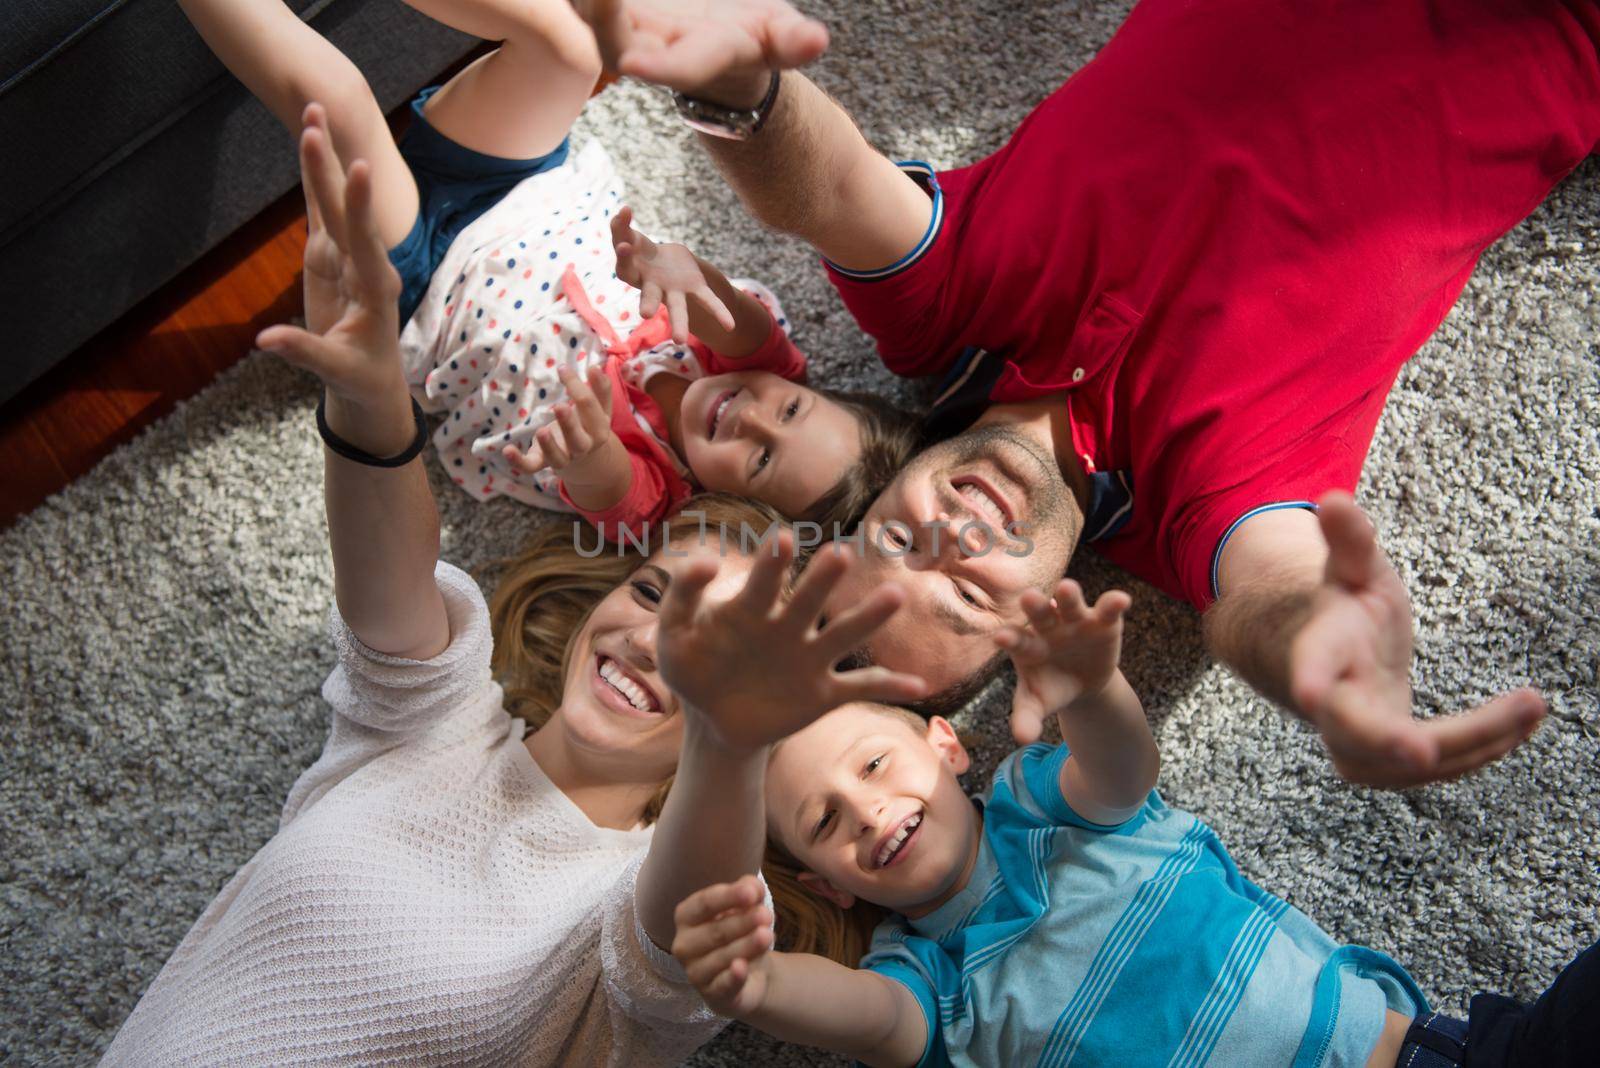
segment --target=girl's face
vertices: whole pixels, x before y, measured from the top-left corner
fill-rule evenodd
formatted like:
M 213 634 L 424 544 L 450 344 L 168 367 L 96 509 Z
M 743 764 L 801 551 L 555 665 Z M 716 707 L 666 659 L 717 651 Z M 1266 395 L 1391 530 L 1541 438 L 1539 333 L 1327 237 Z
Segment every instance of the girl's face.
M 815 391 L 765 371 L 750 371 L 715 375 L 692 382 L 683 396 L 680 423 L 688 466 L 704 489 L 738 494 L 766 502 L 790 517 L 801 515 L 861 459 L 860 428 L 852 412 Z
M 678 700 L 661 680 L 655 656 L 659 603 L 672 582 L 692 561 L 709 556 L 719 561 L 720 570 L 703 595 L 708 602 L 724 601 L 743 589 L 752 560 L 737 553 L 719 554 L 717 541 L 684 537 L 650 558 L 597 605 L 578 634 L 569 660 L 560 711 L 562 731 L 571 745 L 607 763 L 622 763 L 628 775 L 640 781 L 665 780 L 676 768 L 684 728 Z
M 958 891 L 975 858 L 981 824 L 957 777 L 968 765 L 968 756 L 947 721 L 935 716 L 923 729 L 868 705 L 852 704 L 834 710 L 783 741 L 769 761 L 766 789 L 769 833 L 807 870 L 799 877 L 807 888 L 848 909 L 858 898 L 911 916 L 927 912 Z

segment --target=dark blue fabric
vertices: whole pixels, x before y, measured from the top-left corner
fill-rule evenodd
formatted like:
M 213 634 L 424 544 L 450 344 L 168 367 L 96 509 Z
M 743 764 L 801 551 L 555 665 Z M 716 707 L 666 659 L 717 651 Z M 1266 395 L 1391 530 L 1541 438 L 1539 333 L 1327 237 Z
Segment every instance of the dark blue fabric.
M 1466 1068 L 1591 1068 L 1600 1063 L 1600 944 L 1590 946 L 1563 970 L 1546 992 L 1530 1005 L 1496 994 L 1478 994 L 1472 998 L 1469 1010 Z
M 1465 1021 L 1437 1013 L 1431 1013 L 1414 1020 L 1406 1035 L 1406 1041 L 1397 1057 L 1396 1068 L 1457 1068 L 1464 1064 L 1465 1044 L 1468 1026 Z
M 424 106 L 439 86 L 424 89 L 412 103 L 413 122 L 399 143 L 399 151 L 411 169 L 419 190 L 419 214 L 409 233 L 388 255 L 401 276 L 400 323 L 406 323 L 423 299 L 433 273 L 456 236 L 527 177 L 559 166 L 566 160 L 570 144 L 566 138 L 550 153 L 531 159 L 508 159 L 479 153 L 454 142 L 431 125 L 424 115 Z

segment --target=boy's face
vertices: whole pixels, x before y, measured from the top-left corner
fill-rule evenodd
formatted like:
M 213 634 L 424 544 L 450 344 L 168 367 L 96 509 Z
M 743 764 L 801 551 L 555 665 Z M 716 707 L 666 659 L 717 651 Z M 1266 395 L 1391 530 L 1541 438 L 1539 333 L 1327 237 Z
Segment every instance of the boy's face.
M 801 515 L 861 459 L 860 429 L 852 412 L 806 387 L 764 371 L 748 371 L 711 376 L 691 383 L 683 396 L 680 420 L 687 463 L 703 489 L 733 493 L 764 501 L 790 517 Z
M 807 871 L 800 879 L 810 889 L 848 909 L 857 898 L 913 916 L 929 911 L 961 889 L 975 859 L 981 824 L 957 777 L 968 765 L 968 756 L 947 721 L 935 716 L 923 730 L 870 706 L 852 703 L 831 712 L 782 742 L 769 763 L 766 790 L 768 829 Z

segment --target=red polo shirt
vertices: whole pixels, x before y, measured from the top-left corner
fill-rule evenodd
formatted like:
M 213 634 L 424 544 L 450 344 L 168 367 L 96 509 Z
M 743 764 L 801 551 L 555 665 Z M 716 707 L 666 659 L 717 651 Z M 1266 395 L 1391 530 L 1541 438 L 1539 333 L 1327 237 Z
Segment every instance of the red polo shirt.
M 1201 608 L 1214 597 L 1213 561 L 1237 520 L 1265 504 L 1310 501 L 1329 488 L 1353 488 L 1395 373 L 1442 321 L 1483 249 L 1528 213 L 1600 142 L 1600 13 L 1593 2 L 1284 3 L 1280 0 L 1143 0 L 1109 44 L 1025 120 L 1005 147 L 981 162 L 927 180 L 937 206 L 927 238 L 903 261 L 872 273 L 829 268 L 834 283 L 892 371 L 909 377 L 944 373 L 970 345 L 1007 361 L 988 394 L 997 403 L 1060 395 L 1069 406 L 1076 449 L 1090 471 L 1123 472 L 1134 490 L 1131 515 L 1099 548 L 1112 561 Z

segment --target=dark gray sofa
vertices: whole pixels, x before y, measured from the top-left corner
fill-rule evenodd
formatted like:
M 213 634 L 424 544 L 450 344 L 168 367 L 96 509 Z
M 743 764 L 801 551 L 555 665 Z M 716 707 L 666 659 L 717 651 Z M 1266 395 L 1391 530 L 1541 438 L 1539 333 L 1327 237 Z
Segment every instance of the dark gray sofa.
M 298 182 L 293 141 L 213 57 L 173 0 L 3 0 L 0 4 L 0 307 L 7 328 L 0 349 L 0 402 L 5 401 Z M 289 6 L 342 49 L 364 71 L 385 111 L 400 103 L 478 43 L 420 15 L 397 0 L 288 0 Z

